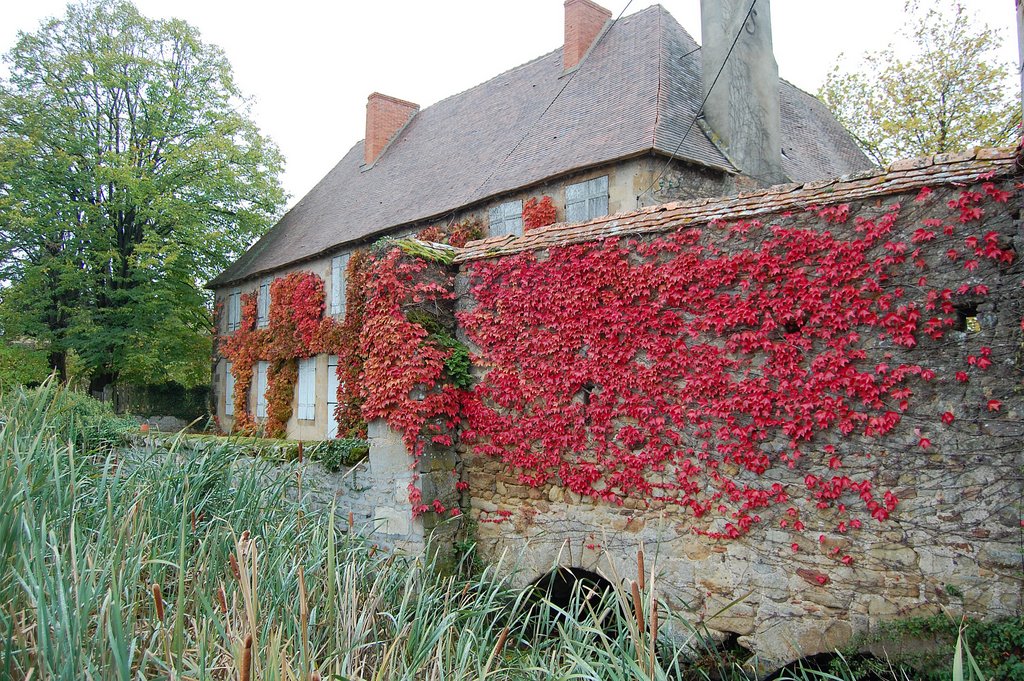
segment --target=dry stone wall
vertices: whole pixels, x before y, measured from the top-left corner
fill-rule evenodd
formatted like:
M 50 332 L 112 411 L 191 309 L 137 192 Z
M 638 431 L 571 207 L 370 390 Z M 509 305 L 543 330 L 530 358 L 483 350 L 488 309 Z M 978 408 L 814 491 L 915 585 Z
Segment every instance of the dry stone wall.
M 465 500 L 481 554 L 527 582 L 559 565 L 592 569 L 610 577 L 635 576 L 637 549 L 645 547 L 648 566 L 654 562 L 659 592 L 674 612 L 723 636 L 733 634 L 768 667 L 836 648 L 875 628 L 883 620 L 943 612 L 985 619 L 1022 613 L 1024 468 L 1024 401 L 1022 397 L 1024 321 L 1019 175 L 1006 163 L 995 173 L 965 182 L 908 181 L 901 191 L 856 196 L 852 201 L 789 203 L 784 210 L 763 210 L 741 248 L 754 248 L 771 225 L 830 231 L 852 239 L 861 221 L 876 221 L 900 207 L 893 229 L 877 253 L 906 256 L 883 289 L 921 302 L 915 343 L 895 342 L 893 335 L 864 328 L 858 368 L 884 375 L 889 366 L 914 365 L 926 372 L 907 382 L 910 393 L 875 407 L 878 414 L 899 413 L 899 420 L 885 435 L 866 435 L 863 426 L 845 434 L 832 427 L 816 431 L 792 469 L 777 459 L 759 476 L 725 461 L 720 470 L 740 481 L 781 484 L 814 499 L 810 489 L 836 472 L 855 480 L 869 480 L 879 499 L 885 489 L 897 499 L 886 520 L 867 517 L 855 527 L 845 503 L 810 504 L 794 515 L 788 502 L 762 508 L 747 531 L 732 539 L 706 536 L 721 525 L 682 506 L 642 495 L 573 493 L 557 473 L 538 484 L 537 469 L 513 465 L 537 443 L 504 443 L 498 448 L 469 436 L 457 449 L 468 491 Z M 516 248 L 514 242 L 480 246 L 462 257 L 456 285 L 458 312 L 477 311 L 473 263 L 496 258 L 528 258 L 532 266 L 509 270 L 537 275 L 563 245 L 533 234 L 533 248 Z M 643 249 L 665 233 L 648 213 L 590 228 L 609 232 L 589 240 L 575 231 L 570 242 L 603 249 L 603 238 L 629 239 L 624 268 L 674 256 Z M 932 311 L 924 309 L 930 291 L 946 291 L 948 324 L 934 337 L 923 331 Z M 698 223 L 701 244 L 727 248 L 728 216 L 723 224 Z M 481 360 L 476 373 L 484 382 L 497 357 L 462 328 L 463 338 Z M 535 299 L 539 335 L 558 326 L 556 308 Z M 982 214 L 963 212 L 966 191 L 987 192 L 1000 200 L 976 202 Z M 515 420 L 524 417 L 492 395 L 489 407 Z M 774 456 L 785 449 L 784 439 L 768 437 L 763 447 Z M 542 281 L 503 281 L 526 295 Z M 1004 252 L 1002 259 L 981 255 L 986 238 Z M 699 444 L 692 432 L 683 434 L 681 448 Z M 669 230 L 693 228 L 695 223 L 679 218 Z M 566 396 L 542 393 L 535 399 L 556 402 Z M 721 341 L 710 334 L 688 343 Z M 476 427 L 470 415 L 463 424 L 469 432 Z

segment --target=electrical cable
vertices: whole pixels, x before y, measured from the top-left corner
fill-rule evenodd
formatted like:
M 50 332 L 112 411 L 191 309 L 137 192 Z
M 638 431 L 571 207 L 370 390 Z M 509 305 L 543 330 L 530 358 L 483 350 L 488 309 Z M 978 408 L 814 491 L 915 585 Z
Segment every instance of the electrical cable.
M 662 178 L 679 151 L 683 143 L 693 128 L 701 114 L 708 99 L 726 66 L 741 35 L 756 5 L 758 0 L 753 0 L 729 49 L 723 62 L 696 112 L 677 145 L 666 161 L 662 169 L 645 190 L 636 196 L 638 205 L 643 196 L 651 191 L 658 181 Z

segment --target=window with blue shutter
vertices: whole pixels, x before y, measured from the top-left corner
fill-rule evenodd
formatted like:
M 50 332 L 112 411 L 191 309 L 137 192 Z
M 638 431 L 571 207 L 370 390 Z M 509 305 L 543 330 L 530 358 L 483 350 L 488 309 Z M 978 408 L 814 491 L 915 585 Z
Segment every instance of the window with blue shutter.
M 299 370 L 297 390 L 298 394 L 298 405 L 297 418 L 301 420 L 315 420 L 316 402 L 316 357 L 312 357 L 299 360 Z
M 232 371 L 232 362 L 225 362 L 225 369 L 224 407 L 224 412 L 225 416 L 234 416 L 234 399 L 233 397 L 235 381 Z
M 566 221 L 571 223 L 588 221 L 608 214 L 608 176 L 602 176 L 586 181 L 566 186 Z
M 331 291 L 330 314 L 334 316 L 344 317 L 346 311 L 346 274 L 350 256 L 348 253 L 333 257 L 331 267 Z
M 267 414 L 267 400 L 266 395 L 268 384 L 268 376 L 269 362 L 265 361 L 258 361 L 256 365 L 256 399 L 255 418 L 266 418 Z
M 258 293 L 257 310 L 257 328 L 263 328 L 267 326 L 269 322 L 269 310 L 271 299 L 270 287 L 272 279 L 268 276 L 261 280 Z
M 340 384 L 337 373 L 338 361 L 338 355 L 329 355 L 328 359 L 327 376 L 327 428 L 326 435 L 327 439 L 333 439 L 337 437 L 338 433 L 338 424 L 335 415 L 335 411 L 337 407 L 337 397 Z
M 521 200 L 516 200 L 503 203 L 489 210 L 489 236 L 498 236 L 511 235 L 520 236 L 523 232 L 523 204 Z
M 241 310 L 240 303 L 240 289 L 234 288 L 228 296 L 227 301 L 227 331 L 232 332 L 236 330 L 240 327 Z

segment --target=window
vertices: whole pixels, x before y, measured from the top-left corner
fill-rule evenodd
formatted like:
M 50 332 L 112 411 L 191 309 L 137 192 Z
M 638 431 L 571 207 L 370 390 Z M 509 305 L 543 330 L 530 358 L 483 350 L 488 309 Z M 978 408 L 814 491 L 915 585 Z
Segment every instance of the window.
M 566 186 L 566 222 L 583 222 L 608 214 L 608 176 L 603 176 L 587 181 Z
M 272 279 L 270 277 L 266 277 L 261 280 L 259 287 L 257 306 L 257 328 L 263 328 L 267 326 L 269 322 L 269 311 L 271 299 L 270 287 Z
M 227 298 L 227 331 L 232 332 L 236 330 L 240 327 L 241 314 L 240 297 L 240 289 L 236 288 L 231 291 Z
M 298 404 L 297 418 L 301 420 L 314 420 L 316 408 L 316 357 L 299 359 L 298 385 L 297 383 Z
M 331 264 L 331 293 L 330 314 L 334 316 L 344 316 L 346 309 L 346 275 L 350 254 L 342 254 L 333 258 Z
M 520 236 L 523 232 L 523 205 L 521 200 L 503 203 L 489 210 L 489 236 L 496 236 L 511 235 Z
M 338 355 L 329 355 L 328 359 L 327 376 L 327 428 L 326 435 L 327 439 L 333 439 L 337 437 L 338 433 L 338 423 L 335 416 L 335 412 L 337 405 L 339 382 L 337 373 L 338 359 Z
M 232 372 L 232 362 L 226 362 L 225 367 L 224 412 L 225 416 L 234 416 L 234 401 L 233 397 L 235 381 Z
M 266 418 L 267 414 L 267 400 L 266 395 L 268 384 L 268 376 L 269 362 L 265 361 L 258 361 L 256 367 L 256 401 L 255 418 Z

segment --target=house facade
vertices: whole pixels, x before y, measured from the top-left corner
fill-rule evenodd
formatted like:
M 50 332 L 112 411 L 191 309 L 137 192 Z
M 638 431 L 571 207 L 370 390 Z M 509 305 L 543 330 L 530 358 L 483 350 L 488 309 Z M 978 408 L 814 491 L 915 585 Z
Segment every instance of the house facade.
M 325 314 L 344 320 L 347 264 L 352 254 L 384 236 L 410 236 L 428 227 L 478 222 L 485 237 L 522 235 L 524 204 L 548 197 L 555 209 L 555 222 L 577 223 L 672 201 L 723 196 L 781 182 L 802 182 L 838 176 L 871 167 L 854 142 L 819 101 L 778 77 L 771 49 L 769 4 L 762 1 L 754 15 L 739 1 L 702 3 L 703 34 L 715 43 L 704 49 L 659 5 L 613 21 L 609 11 L 588 0 L 566 0 L 564 46 L 424 109 L 406 101 L 374 92 L 367 101 L 366 136 L 261 239 L 207 286 L 215 291 L 219 336 L 226 339 L 240 327 L 245 296 L 256 295 L 256 328 L 268 322 L 272 282 L 292 272 L 312 272 L 324 282 Z M 286 428 L 288 437 L 307 440 L 332 438 L 338 431 L 333 415 L 338 393 L 337 356 L 324 353 L 300 359 L 291 412 Z M 221 355 L 212 364 L 215 413 L 225 431 L 235 427 L 234 367 Z M 256 361 L 246 408 L 257 424 L 266 418 L 269 361 Z M 727 48 L 738 33 L 734 51 Z

